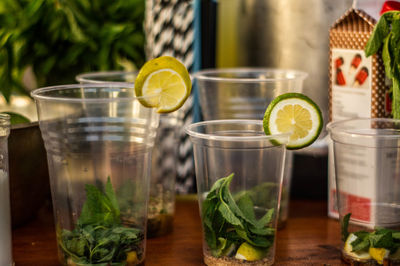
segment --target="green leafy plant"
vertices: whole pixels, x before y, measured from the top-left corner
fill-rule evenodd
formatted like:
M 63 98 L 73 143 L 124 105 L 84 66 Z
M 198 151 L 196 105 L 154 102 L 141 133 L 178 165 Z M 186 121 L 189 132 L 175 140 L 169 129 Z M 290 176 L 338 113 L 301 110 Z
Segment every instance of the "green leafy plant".
M 232 174 L 227 177 L 221 178 L 216 181 L 212 187 L 202 205 L 202 216 L 206 242 L 211 251 L 212 255 L 216 257 L 225 256 L 234 256 L 239 246 L 245 242 L 254 247 L 264 249 L 266 255 L 268 250 L 273 244 L 275 234 L 275 230 L 271 224 L 274 212 L 273 208 L 269 209 L 260 219 L 256 219 L 255 208 L 253 201 L 249 193 L 245 191 L 240 192 L 234 197 L 229 190 L 229 186 L 233 178 L 234 174 Z
M 12 92 L 27 93 L 21 82 L 22 76 L 27 68 L 31 67 L 36 77 L 39 86 L 73 83 L 75 75 L 84 72 L 103 70 L 131 69 L 141 67 L 145 60 L 144 47 L 144 35 L 143 28 L 145 0 L 95 0 L 1 0 L 0 5 L 0 74 L 1 92 L 8 101 Z
M 376 25 L 373 32 L 368 41 L 365 48 L 365 53 L 367 57 L 380 52 L 381 53 L 385 68 L 386 77 L 392 80 L 392 92 L 393 96 L 392 111 L 393 118 L 400 119 L 400 11 L 390 11 L 383 14 Z
M 94 264 L 107 265 L 126 265 L 128 259 L 129 253 L 135 252 L 135 258 L 140 257 L 142 252 L 140 245 L 144 238 L 143 234 L 139 229 L 124 227 L 121 223 L 118 202 L 111 183 L 110 178 L 108 178 L 104 192 L 92 185 L 87 184 L 85 188 L 86 192 L 86 201 L 82 207 L 82 211 L 75 227 L 72 231 L 63 229 L 58 231 L 58 243 L 64 253 L 66 258 L 71 260 L 78 265 L 90 265 Z

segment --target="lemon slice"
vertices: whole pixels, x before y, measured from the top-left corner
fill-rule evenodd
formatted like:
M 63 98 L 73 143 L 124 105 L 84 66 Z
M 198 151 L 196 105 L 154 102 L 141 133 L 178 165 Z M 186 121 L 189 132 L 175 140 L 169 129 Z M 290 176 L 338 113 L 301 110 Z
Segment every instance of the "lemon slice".
M 169 56 L 163 56 L 148 61 L 143 65 L 138 74 L 135 81 L 135 92 L 137 96 L 145 96 L 139 99 L 142 104 L 147 107 L 155 107 L 159 113 L 167 113 L 172 112 L 180 108 L 184 103 L 190 94 L 191 88 L 191 81 L 190 76 L 185 66 L 181 62 L 174 58 Z
M 380 264 L 383 264 L 384 259 L 389 257 L 389 255 L 390 251 L 384 248 L 377 248 L 371 247 L 370 246 L 369 251 L 370 256 Z
M 131 251 L 127 253 L 127 257 L 126 262 L 128 266 L 133 265 L 137 265 L 139 261 L 139 259 L 138 259 L 136 251 Z
M 344 252 L 350 257 L 358 261 L 365 261 L 371 259 L 371 254 L 370 256 L 369 252 L 363 251 L 354 252 L 352 251 L 353 247 L 352 247 L 351 243 L 357 239 L 357 236 L 351 233 L 348 237 L 345 243 L 344 248 Z
M 304 95 L 299 93 L 286 93 L 275 98 L 268 106 L 264 116 L 263 122 L 264 130 L 267 135 L 286 133 L 291 133 L 289 141 L 287 145 L 287 149 L 299 149 L 307 146 L 313 143 L 319 135 L 322 129 L 323 123 L 322 114 L 318 106 L 311 99 Z
M 246 242 L 243 242 L 239 247 L 236 253 L 235 258 L 240 260 L 253 261 L 259 260 L 265 257 L 266 253 L 265 250 L 255 247 L 251 245 Z

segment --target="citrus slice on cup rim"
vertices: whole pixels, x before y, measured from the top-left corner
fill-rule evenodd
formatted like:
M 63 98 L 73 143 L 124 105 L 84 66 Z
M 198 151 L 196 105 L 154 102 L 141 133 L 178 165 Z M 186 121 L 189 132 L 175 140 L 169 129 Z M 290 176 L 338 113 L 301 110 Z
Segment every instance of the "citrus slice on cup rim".
M 173 57 L 167 56 L 162 56 L 148 61 L 143 65 L 138 74 L 135 81 L 135 92 L 139 99 L 139 100 L 144 106 L 156 108 L 158 113 L 167 113 L 172 112 L 180 108 L 184 103 L 190 94 L 192 85 L 190 76 L 185 66 L 180 61 Z
M 287 93 L 278 96 L 269 104 L 266 110 L 263 121 L 264 134 L 269 135 L 287 133 L 291 134 L 286 147 L 291 150 L 300 149 L 310 145 L 318 138 L 323 126 L 323 122 L 322 113 L 318 105 L 305 95 L 300 93 Z

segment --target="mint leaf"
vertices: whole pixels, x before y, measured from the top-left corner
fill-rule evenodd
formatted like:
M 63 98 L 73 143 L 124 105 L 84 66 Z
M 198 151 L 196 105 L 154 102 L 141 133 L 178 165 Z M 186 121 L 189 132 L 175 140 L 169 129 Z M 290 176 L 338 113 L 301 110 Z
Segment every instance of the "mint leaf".
M 231 175 L 225 178 L 221 178 L 216 181 L 211 188 L 208 194 L 207 195 L 207 199 L 217 198 L 217 196 L 222 185 L 223 185 L 227 178 L 232 177 L 233 177 L 234 174 L 231 174 Z
M 382 51 L 382 58 L 384 62 L 386 76 L 393 81 L 391 90 L 393 95 L 392 108 L 392 116 L 396 119 L 400 119 L 400 11 L 390 11 L 383 14 L 376 25 L 368 41 L 364 50 L 367 57 Z
M 254 224 L 254 220 L 253 222 L 249 217 L 246 217 L 237 205 L 231 194 L 229 190 L 229 186 L 232 180 L 234 175 L 232 174 L 226 178 L 224 183 L 221 186 L 219 194 L 221 202 L 226 203 L 231 211 L 238 217 L 244 220 L 249 223 Z
M 272 245 L 272 241 L 265 237 L 255 235 L 253 236 L 243 229 L 237 228 L 236 231 L 238 235 L 251 245 L 259 247 L 268 248 Z
M 348 228 L 350 218 L 351 214 L 350 212 L 343 217 L 341 224 L 341 230 L 342 240 L 344 243 L 347 239 L 349 235 Z
M 242 228 L 243 228 L 242 222 L 240 221 L 230 209 L 227 204 L 223 202 L 223 203 L 220 204 L 218 209 L 221 214 L 226 220 L 229 223 L 233 225 L 236 225 Z
M 352 251 L 354 252 L 358 252 L 363 250 L 368 251 L 368 249 L 370 246 L 370 242 L 368 236 L 364 238 L 358 238 L 351 243 L 352 247 Z
M 374 28 L 373 32 L 367 42 L 365 49 L 365 53 L 367 57 L 377 53 L 381 47 L 384 40 L 389 33 L 390 29 L 390 24 L 389 26 L 388 20 L 389 14 L 385 13 L 380 19 Z
M 110 178 L 109 176 L 105 187 L 105 194 L 109 200 L 113 214 L 116 219 L 119 219 L 120 215 L 120 211 L 118 203 L 118 200 L 113 188 Z
M 372 234 L 369 235 L 369 240 L 371 244 L 372 247 L 378 248 L 382 248 L 391 249 L 391 248 L 393 245 L 392 232 L 388 230 L 384 230 L 380 232 L 378 231 L 377 231 Z
M 382 50 L 382 58 L 384 63 L 386 76 L 389 78 L 392 78 L 393 76 L 392 71 L 392 67 L 391 52 L 390 46 L 392 34 L 391 32 L 389 35 L 388 34 L 384 40 L 384 44 Z
M 104 193 L 98 188 L 92 185 L 87 184 L 85 187 L 86 193 L 86 201 L 82 208 L 81 214 L 73 231 L 64 230 L 58 231 L 58 243 L 66 259 L 71 259 L 76 265 L 125 265 L 127 257 L 127 253 L 131 251 L 136 251 L 139 258 L 142 257 L 142 251 L 140 245 L 144 238 L 143 233 L 138 229 L 125 227 L 121 225 L 120 216 L 120 209 L 118 203 L 117 198 L 111 183 L 110 177 L 108 177 Z
M 370 233 L 365 231 L 359 231 L 353 233 L 353 234 L 358 237 L 352 242 L 351 241 L 352 250 L 353 252 L 357 252 L 362 250 L 367 251 L 370 246 L 370 242 L 369 237 Z
M 205 239 L 212 255 L 217 257 L 222 256 L 233 256 L 237 248 L 244 242 L 262 248 L 266 251 L 272 246 L 275 235 L 275 229 L 270 227 L 270 224 L 274 213 L 274 209 L 269 209 L 263 217 L 259 220 L 256 219 L 254 203 L 250 195 L 254 192 L 246 191 L 241 191 L 232 196 L 229 187 L 234 175 L 232 174 L 228 176 L 218 179 L 213 185 L 202 204 L 202 216 Z M 261 187 L 266 188 L 270 186 L 260 186 L 258 190 L 265 193 L 270 191 L 261 190 Z M 260 205 L 266 204 L 261 202 Z
M 116 197 L 113 190 L 110 179 L 109 177 L 106 186 L 106 193 L 104 193 L 96 187 L 87 183 L 85 187 L 87 199 L 82 208 L 81 214 L 78 223 L 82 225 L 98 223 L 99 224 L 103 224 L 107 226 L 120 223 L 120 213 Z
M 221 256 L 222 253 L 226 246 L 227 242 L 228 241 L 224 238 L 220 237 L 218 239 L 218 245 L 216 249 L 212 250 L 212 252 L 213 256 L 217 257 Z
M 249 227 L 249 229 L 253 234 L 265 236 L 274 236 L 276 231 L 275 230 L 275 229 L 269 227 L 261 228 Z
M 392 233 L 392 238 L 396 240 L 400 240 L 400 232 L 396 232 Z
M 203 223 L 205 238 L 207 244 L 211 250 L 212 250 L 216 249 L 217 245 L 217 243 L 216 239 L 217 239 L 215 231 L 213 230 L 212 223 L 208 220 L 207 220 L 203 222 Z
M 267 226 L 272 220 L 274 212 L 274 209 L 269 209 L 265 215 L 259 220 L 256 223 L 256 228 L 262 228 Z
M 243 193 L 239 198 L 237 201 L 237 204 L 239 208 L 242 212 L 244 216 L 245 216 L 252 221 L 256 222 L 255 221 L 256 219 L 254 211 L 254 206 L 253 202 L 248 194 L 249 193 Z

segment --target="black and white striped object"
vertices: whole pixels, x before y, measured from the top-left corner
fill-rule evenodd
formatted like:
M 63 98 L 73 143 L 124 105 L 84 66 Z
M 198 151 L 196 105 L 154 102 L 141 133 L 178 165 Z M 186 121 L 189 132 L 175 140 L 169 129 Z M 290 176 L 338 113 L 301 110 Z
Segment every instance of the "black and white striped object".
M 166 55 L 172 56 L 178 59 L 188 68 L 189 72 L 193 71 L 194 57 L 194 17 L 193 0 L 146 0 L 145 28 L 146 36 L 146 54 L 148 59 Z M 194 168 L 192 146 L 188 137 L 183 130 L 183 126 L 177 132 L 179 138 L 178 151 L 176 189 L 176 193 L 190 193 L 195 192 L 196 183 L 195 185 Z M 191 95 L 181 109 L 184 126 L 193 122 L 193 95 Z M 174 141 L 165 137 L 160 141 Z

